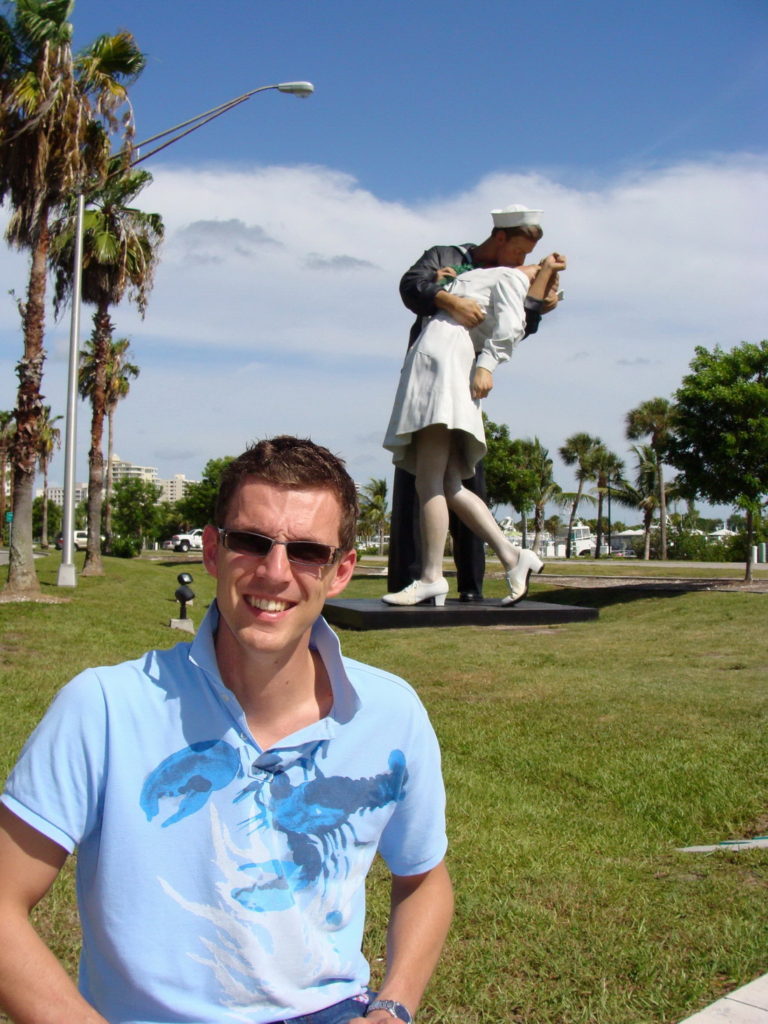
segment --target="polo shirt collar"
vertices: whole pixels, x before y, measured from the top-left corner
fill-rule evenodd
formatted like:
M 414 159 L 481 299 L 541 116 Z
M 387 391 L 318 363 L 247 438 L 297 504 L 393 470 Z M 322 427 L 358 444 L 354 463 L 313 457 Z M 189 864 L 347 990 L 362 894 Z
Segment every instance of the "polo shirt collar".
M 334 732 L 333 723 L 344 724 L 352 719 L 360 707 L 360 698 L 346 670 L 341 652 L 339 639 L 324 619 L 320 616 L 313 625 L 310 637 L 310 648 L 318 652 L 328 674 L 333 694 L 333 704 L 329 715 L 315 725 L 322 726 L 325 722 Z M 189 654 L 190 661 L 203 671 L 216 691 L 224 691 L 231 697 L 231 692 L 224 684 L 217 664 L 214 639 L 219 622 L 219 612 L 215 599 L 211 604 L 190 647 Z

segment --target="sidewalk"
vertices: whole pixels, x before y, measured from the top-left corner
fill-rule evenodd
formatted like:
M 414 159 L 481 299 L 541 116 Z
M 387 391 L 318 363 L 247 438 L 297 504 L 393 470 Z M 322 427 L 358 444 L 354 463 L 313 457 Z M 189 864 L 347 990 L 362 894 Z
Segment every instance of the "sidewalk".
M 731 993 L 683 1021 L 679 1024 L 768 1024 L 768 975 L 765 975 Z

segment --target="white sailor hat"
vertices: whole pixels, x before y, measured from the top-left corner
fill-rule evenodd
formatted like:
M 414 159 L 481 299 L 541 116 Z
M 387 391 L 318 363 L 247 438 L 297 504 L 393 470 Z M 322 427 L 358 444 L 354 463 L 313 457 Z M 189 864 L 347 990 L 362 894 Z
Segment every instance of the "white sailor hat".
M 504 208 L 491 211 L 494 228 L 511 228 L 525 226 L 539 226 L 542 210 L 533 210 L 519 204 L 514 204 Z

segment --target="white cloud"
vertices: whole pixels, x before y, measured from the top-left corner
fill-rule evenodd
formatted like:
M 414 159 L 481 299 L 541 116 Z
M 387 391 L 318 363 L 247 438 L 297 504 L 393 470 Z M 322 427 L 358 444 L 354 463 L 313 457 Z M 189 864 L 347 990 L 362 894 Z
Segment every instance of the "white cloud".
M 768 270 L 761 226 L 766 221 L 768 161 L 745 155 L 642 172 L 589 190 L 567 187 L 543 175 L 489 174 L 463 193 L 412 206 L 382 201 L 345 175 L 322 167 L 160 169 L 142 199 L 142 207 L 163 213 L 167 238 L 145 322 L 126 306 L 114 314 L 119 335 L 129 335 L 142 373 L 117 415 L 117 448 L 123 458 L 159 467 L 162 477 L 179 471 L 196 478 L 208 458 L 238 451 L 247 439 L 279 431 L 306 433 L 346 455 L 357 479 L 389 475 L 389 459 L 380 447 L 411 318 L 396 294 L 400 274 L 431 244 L 483 239 L 489 230 L 489 209 L 516 201 L 545 209 L 543 253 L 556 247 L 571 261 L 563 280 L 566 302 L 499 372 L 486 408 L 492 419 L 508 423 L 514 436 L 538 435 L 553 454 L 567 435 L 582 429 L 599 436 L 624 455 L 623 421 L 627 410 L 650 396 L 670 396 L 686 371 L 695 345 L 726 347 L 766 336 L 764 285 Z M 10 299 L 0 305 L 2 352 L 0 407 L 11 408 L 16 398 L 13 366 L 21 350 L 16 309 Z M 67 323 L 50 329 L 44 391 L 55 410 L 63 409 Z M 0 271 L 7 286 L 24 294 L 26 258 L 0 249 Z M 78 479 L 86 476 L 87 416 L 80 420 Z M 557 479 L 569 489 L 569 473 L 561 468 Z M 51 478 L 63 472 L 57 458 Z

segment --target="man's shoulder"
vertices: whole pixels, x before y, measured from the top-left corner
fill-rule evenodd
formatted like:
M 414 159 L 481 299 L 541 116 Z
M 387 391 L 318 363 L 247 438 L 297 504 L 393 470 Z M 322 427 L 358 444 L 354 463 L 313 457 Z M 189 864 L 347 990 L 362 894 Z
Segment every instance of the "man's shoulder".
M 343 660 L 344 668 L 351 682 L 360 695 L 367 698 L 374 698 L 383 702 L 394 702 L 421 706 L 422 702 L 412 685 L 401 677 L 372 665 L 344 656 Z
M 435 245 L 425 250 L 418 262 L 426 260 L 437 259 L 442 264 L 445 259 L 457 259 L 462 257 L 475 248 L 475 243 L 467 242 L 468 243 Z
M 107 700 L 115 697 L 128 700 L 138 691 L 156 687 L 160 681 L 171 675 L 178 680 L 180 667 L 189 662 L 189 643 L 181 643 L 167 649 L 155 649 L 146 651 L 137 658 L 110 665 L 103 665 L 86 668 L 62 687 L 60 695 L 74 700 L 91 698 L 99 690 Z

